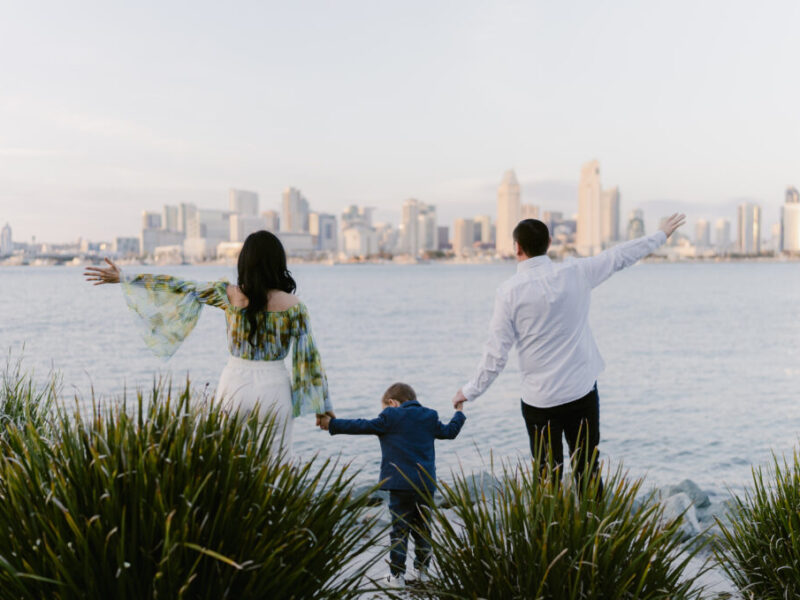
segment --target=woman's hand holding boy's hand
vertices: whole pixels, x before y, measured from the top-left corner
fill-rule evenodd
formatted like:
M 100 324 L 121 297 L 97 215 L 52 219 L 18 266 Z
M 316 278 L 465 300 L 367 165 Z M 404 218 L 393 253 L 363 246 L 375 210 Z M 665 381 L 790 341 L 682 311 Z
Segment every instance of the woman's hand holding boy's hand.
M 321 429 L 326 431 L 329 429 L 329 425 L 331 420 L 331 415 L 328 413 L 321 415 L 317 415 L 317 424 Z

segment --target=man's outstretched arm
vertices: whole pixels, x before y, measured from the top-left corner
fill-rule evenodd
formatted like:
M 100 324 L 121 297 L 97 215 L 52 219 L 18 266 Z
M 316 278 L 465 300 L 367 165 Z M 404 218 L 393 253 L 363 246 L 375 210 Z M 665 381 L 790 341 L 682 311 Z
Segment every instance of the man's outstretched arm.
M 498 290 L 493 315 L 490 323 L 488 339 L 485 346 L 483 355 L 473 378 L 457 392 L 453 400 L 454 407 L 459 410 L 458 403 L 467 400 L 473 400 L 482 394 L 491 384 L 503 369 L 507 362 L 509 352 L 515 341 L 515 335 L 509 303 L 509 298 L 503 295 L 502 290 Z
M 647 256 L 664 244 L 674 231 L 685 223 L 685 215 L 676 213 L 665 219 L 659 231 L 649 236 L 645 236 L 620 244 L 602 252 L 594 257 L 579 259 L 578 263 L 585 274 L 592 288 L 596 287 L 616 272 L 632 265 L 639 260 Z

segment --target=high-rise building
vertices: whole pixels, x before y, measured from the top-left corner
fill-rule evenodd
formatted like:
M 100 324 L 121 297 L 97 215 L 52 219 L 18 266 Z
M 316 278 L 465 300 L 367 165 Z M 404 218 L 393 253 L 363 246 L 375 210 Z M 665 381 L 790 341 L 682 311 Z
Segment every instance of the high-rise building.
M 529 204 L 520 204 L 520 220 L 529 219 L 539 219 L 539 207 L 535 205 Z
M 280 215 L 275 211 L 271 210 L 260 213 L 265 223 L 265 229 L 273 233 L 278 233 L 280 230 Z
M 259 216 L 245 215 L 238 213 L 231 213 L 229 216 L 229 242 L 244 242 L 247 237 L 251 234 L 265 229 L 266 223 L 264 218 Z
M 695 246 L 699 248 L 708 248 L 711 246 L 710 223 L 704 219 L 699 219 L 696 224 L 695 231 Z
M 718 253 L 725 253 L 730 250 L 731 240 L 731 224 L 729 220 L 725 219 L 718 219 L 715 224 L 715 246 Z
M 438 241 L 437 250 L 445 250 L 450 248 L 449 233 L 449 227 L 445 226 L 438 226 Z
M 297 233 L 307 233 L 309 225 L 308 221 L 309 213 L 309 203 L 299 190 L 291 187 L 285 190 L 282 195 L 282 217 L 281 219 L 282 231 Z
M 162 214 L 155 212 L 142 211 L 142 229 L 162 229 Z
M 401 251 L 412 256 L 417 256 L 420 250 L 419 217 L 420 202 L 414 198 L 404 201 L 402 208 L 402 234 Z
M 170 231 L 179 231 L 178 219 L 179 211 L 177 206 L 165 205 L 163 206 L 161 228 Z
M 349 205 L 341 214 L 341 225 L 342 229 L 358 224 L 362 224 L 371 227 L 374 207 L 370 207 L 353 205 Z
M 197 211 L 196 205 L 189 203 L 181 203 L 178 207 L 178 214 L 177 231 L 186 234 L 187 232 L 188 223 L 195 219 Z
M 464 219 L 460 218 L 455 220 L 453 231 L 453 250 L 456 255 L 461 255 L 471 252 L 474 238 L 474 221 L 470 219 Z
M 112 246 L 112 252 L 118 257 L 134 257 L 140 255 L 140 239 L 133 237 L 116 237 Z
M 316 250 L 323 251 L 330 251 L 335 252 L 338 246 L 337 237 L 336 216 L 329 214 L 312 212 L 309 216 L 309 231 L 312 236 L 312 241 Z
M 627 226 L 626 237 L 627 240 L 631 240 L 636 239 L 645 235 L 645 228 L 643 211 L 639 209 L 635 209 L 630 212 Z
M 593 160 L 582 166 L 579 187 L 579 201 L 576 240 L 576 249 L 579 255 L 592 256 L 603 249 L 603 234 L 601 207 L 601 187 L 599 161 Z
M 346 255 L 350 257 L 366 257 L 379 253 L 378 242 L 378 235 L 374 228 L 363 223 L 358 223 L 349 226 L 342 232 L 343 246 L 343 250 Z
M 780 250 L 787 253 L 800 253 L 800 195 L 795 187 L 789 187 L 786 192 L 785 203 L 782 208 L 781 215 Z
M 619 222 L 620 218 L 620 195 L 618 187 L 614 187 L 607 190 L 603 190 L 601 194 L 600 210 L 601 226 L 601 240 L 604 247 L 609 247 L 620 240 Z
M 474 221 L 476 228 L 476 240 L 482 244 L 488 245 L 494 243 L 492 236 L 492 226 L 491 217 L 488 215 L 475 216 Z
M 437 218 L 435 206 L 423 203 L 419 203 L 418 208 L 418 224 L 419 246 L 419 251 L 431 251 L 437 249 Z
M 521 197 L 520 188 L 514 169 L 506 171 L 498 190 L 496 233 L 495 245 L 497 253 L 503 256 L 510 256 L 514 254 L 512 232 L 520 220 L 521 208 Z
M 0 256 L 8 256 L 12 254 L 14 249 L 11 225 L 7 223 L 0 231 Z
M 761 206 L 751 203 L 744 203 L 738 206 L 738 245 L 737 249 L 740 254 L 747 255 L 756 255 L 760 254 L 761 248 Z
M 259 210 L 259 198 L 257 192 L 233 189 L 229 189 L 229 208 L 230 212 L 239 214 L 245 216 L 257 217 Z
M 211 240 L 209 243 L 216 247 L 217 243 L 230 241 L 230 221 L 231 213 L 227 211 L 204 209 L 198 209 L 193 219 L 187 223 L 187 227 L 186 238 L 205 238 Z

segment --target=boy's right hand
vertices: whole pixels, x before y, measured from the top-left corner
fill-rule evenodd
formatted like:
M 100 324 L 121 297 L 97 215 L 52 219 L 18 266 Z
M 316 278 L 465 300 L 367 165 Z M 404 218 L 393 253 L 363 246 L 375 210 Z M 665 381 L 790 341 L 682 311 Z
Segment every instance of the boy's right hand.
M 454 407 L 457 412 L 459 412 L 463 411 L 464 399 L 460 401 L 454 402 Z

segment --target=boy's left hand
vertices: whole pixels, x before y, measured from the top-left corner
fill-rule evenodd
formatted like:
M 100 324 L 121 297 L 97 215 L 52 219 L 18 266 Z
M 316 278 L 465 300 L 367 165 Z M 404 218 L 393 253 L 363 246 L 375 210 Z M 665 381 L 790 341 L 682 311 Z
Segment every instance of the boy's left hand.
M 317 423 L 321 429 L 326 431 L 329 429 L 329 425 L 332 418 L 327 414 L 322 415 L 317 415 Z

